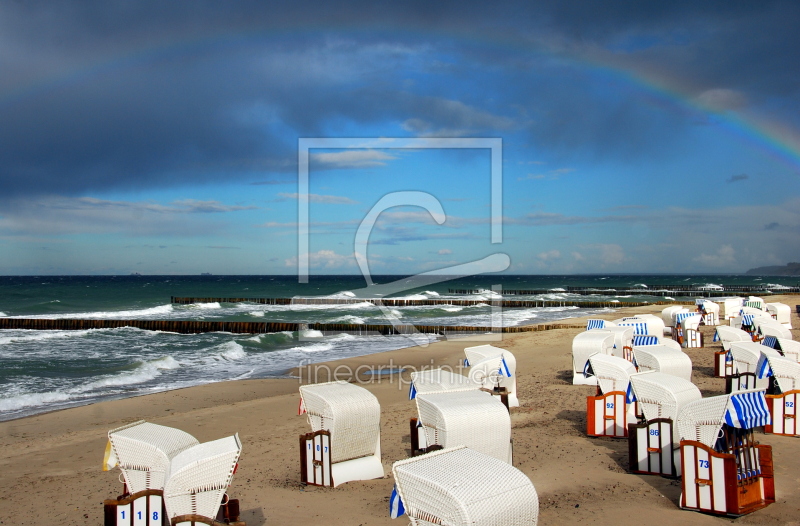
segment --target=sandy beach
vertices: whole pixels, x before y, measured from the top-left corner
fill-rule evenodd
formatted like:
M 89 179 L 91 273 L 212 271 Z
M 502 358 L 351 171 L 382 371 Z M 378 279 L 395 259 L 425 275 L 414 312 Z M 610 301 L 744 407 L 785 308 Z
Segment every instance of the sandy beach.
M 293 371 L 303 379 L 273 379 L 226 382 L 79 407 L 0 423 L 0 524 L 41 525 L 102 525 L 103 500 L 120 494 L 119 470 L 101 471 L 107 430 L 140 419 L 185 430 L 203 442 L 238 432 L 244 449 L 229 495 L 240 500 L 243 520 L 250 526 L 285 524 L 404 525 L 408 518 L 389 519 L 388 500 L 393 486 L 391 463 L 409 456 L 408 420 L 416 414 L 415 404 L 407 399 L 407 370 L 434 365 L 458 366 L 463 357 L 463 348 L 477 343 L 456 340 L 316 365 Z M 521 407 L 512 409 L 515 466 L 532 479 L 540 498 L 540 524 L 640 524 L 657 520 L 659 524 L 718 524 L 732 520 L 679 510 L 680 481 L 654 476 L 628 474 L 627 439 L 588 438 L 585 432 L 585 397 L 594 393 L 595 387 L 571 385 L 571 342 L 580 329 L 564 329 L 508 335 L 494 344 L 510 350 L 517 357 L 518 388 Z M 382 408 L 382 452 L 386 477 L 378 480 L 348 483 L 336 488 L 305 487 L 300 484 L 298 435 L 310 431 L 305 416 L 298 416 L 298 381 L 326 381 L 338 365 L 341 379 L 354 380 L 377 396 Z M 800 524 L 800 439 L 758 434 L 758 440 L 773 446 L 777 503 L 735 521 L 742 524 Z M 712 377 L 713 352 L 722 346 L 712 342 L 713 327 L 702 327 L 707 347 L 687 350 L 694 364 L 694 380 L 705 396 L 724 394 L 724 380 Z M 397 375 L 351 377 L 346 371 L 359 368 L 406 368 L 402 383 Z M 599 317 L 614 319 L 633 312 L 661 313 L 662 306 L 619 309 Z M 769 298 L 792 306 L 792 326 L 800 327 L 794 308 L 798 296 Z M 583 318 L 564 320 L 563 325 L 586 324 Z M 796 340 L 800 331 L 792 330 Z

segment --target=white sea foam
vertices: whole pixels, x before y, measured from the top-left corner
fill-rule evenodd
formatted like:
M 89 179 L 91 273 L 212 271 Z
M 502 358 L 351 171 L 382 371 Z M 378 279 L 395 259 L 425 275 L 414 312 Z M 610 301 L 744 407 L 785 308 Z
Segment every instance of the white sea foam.
M 440 308 L 445 311 L 453 313 L 462 311 L 465 307 L 457 306 L 441 306 Z
M 14 334 L 7 336 L 0 337 L 0 345 L 12 343 L 24 343 L 56 339 L 75 338 L 80 338 L 92 332 L 91 330 L 65 331 L 48 331 L 26 330 L 20 330 L 21 334 Z
M 198 303 L 190 304 L 189 307 L 199 309 L 220 309 L 221 307 L 220 303 L 216 302 L 211 302 L 213 303 Z
M 548 290 L 551 292 L 566 292 L 566 290 L 562 288 L 553 288 Z
M 300 332 L 300 337 L 303 338 L 322 338 L 325 336 L 324 335 L 321 331 L 317 330 L 313 330 L 307 329 L 309 330 L 304 330 Z
M 54 318 L 58 319 L 63 318 L 92 319 L 94 318 L 109 319 L 117 319 L 136 318 L 144 316 L 150 316 L 167 315 L 174 311 L 172 304 L 167 304 L 151 308 L 135 310 L 86 312 L 82 313 L 71 313 L 36 315 L 26 315 L 25 318 Z
M 3 312 L 0 312 L 0 317 L 7 317 L 7 314 Z
M 15 411 L 27 407 L 32 407 L 46 405 L 69 400 L 70 396 L 66 393 L 55 391 L 56 392 L 31 393 L 14 396 L 7 398 L 0 398 L 0 411 Z
M 363 318 L 358 316 L 352 315 L 347 315 L 332 319 L 328 323 L 336 323 L 357 324 L 365 324 L 366 322 Z
M 265 311 L 249 311 L 248 314 L 255 317 L 264 317 L 265 315 Z
M 151 361 L 145 362 L 140 365 L 134 370 L 116 375 L 107 376 L 80 386 L 70 389 L 69 393 L 75 394 L 82 393 L 100 388 L 115 387 L 122 387 L 130 385 L 140 384 L 154 379 L 161 374 L 161 370 L 170 370 L 180 368 L 180 363 L 170 356 L 165 356 Z
M 424 291 L 423 294 L 430 297 L 439 297 L 440 295 L 438 292 L 434 291 Z
M 779 289 L 777 290 L 789 289 L 790 287 L 779 284 L 777 284 L 769 283 L 765 286 L 771 289 Z M 3 313 L 0 313 L 0 316 L 3 316 Z
M 247 354 L 242 346 L 238 343 L 234 341 L 230 341 L 217 346 L 222 351 L 216 356 L 227 361 L 236 361 L 245 358 Z
M 327 351 L 333 349 L 333 345 L 330 343 L 322 342 L 296 347 L 289 350 L 297 350 L 310 353 L 315 352 Z

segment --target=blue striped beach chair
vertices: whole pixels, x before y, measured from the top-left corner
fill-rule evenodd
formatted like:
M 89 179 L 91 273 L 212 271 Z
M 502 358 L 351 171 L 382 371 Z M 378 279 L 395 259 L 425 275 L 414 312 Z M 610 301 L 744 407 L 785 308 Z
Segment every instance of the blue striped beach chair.
M 633 340 L 633 346 L 635 347 L 639 346 L 658 345 L 659 343 L 659 337 L 652 335 L 634 335 Z
M 604 329 L 606 326 L 606 321 L 601 319 L 589 319 L 587 323 L 586 331 L 596 329 Z
M 624 322 L 617 325 L 620 326 L 625 326 L 634 327 L 634 335 L 647 335 L 648 333 L 647 322 Z

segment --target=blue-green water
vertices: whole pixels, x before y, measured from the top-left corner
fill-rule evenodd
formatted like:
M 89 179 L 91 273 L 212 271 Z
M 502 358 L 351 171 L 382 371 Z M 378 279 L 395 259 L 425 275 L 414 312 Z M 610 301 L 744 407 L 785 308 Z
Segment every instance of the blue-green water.
M 126 328 L 103 330 L 71 331 L 0 330 L 0 420 L 97 401 L 239 378 L 279 377 L 300 364 L 374 353 L 414 345 L 414 341 L 401 336 L 386 337 L 341 335 L 308 339 L 309 334 L 283 333 L 252 336 L 221 333 L 184 335 Z M 300 305 L 218 304 L 170 305 L 170 296 L 221 297 L 283 297 L 304 296 L 369 297 L 359 276 L 312 276 L 309 284 L 299 284 L 294 276 L 127 276 L 49 277 L 0 277 L 0 316 L 118 319 L 162 319 L 345 323 L 387 323 L 380 309 L 366 302 L 346 305 Z M 485 276 L 464 278 L 400 292 L 398 298 L 489 299 L 489 294 L 458 296 L 448 294 L 448 289 L 489 289 L 498 283 L 506 289 L 554 289 L 582 286 L 604 289 L 622 289 L 642 284 L 654 289 L 664 284 L 795 285 L 796 278 L 763 278 L 748 276 Z M 491 318 L 491 307 L 482 304 L 470 307 L 443 305 L 392 308 L 392 312 L 404 323 L 428 325 L 506 326 L 544 322 L 589 314 L 598 310 L 563 308 L 505 309 L 499 317 Z M 659 297 L 617 295 L 610 291 L 593 296 L 577 296 L 556 290 L 538 297 L 546 299 L 613 301 L 657 301 Z M 407 282 L 395 276 L 376 276 L 376 283 Z

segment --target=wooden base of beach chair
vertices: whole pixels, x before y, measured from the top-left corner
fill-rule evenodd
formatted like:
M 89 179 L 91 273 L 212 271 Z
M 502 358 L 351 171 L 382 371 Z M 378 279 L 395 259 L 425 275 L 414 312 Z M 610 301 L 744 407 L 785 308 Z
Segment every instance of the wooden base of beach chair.
M 757 460 L 757 468 L 747 473 L 738 472 L 736 458 L 733 454 L 719 453 L 699 442 L 693 441 L 681 441 L 682 463 L 682 493 L 680 501 L 680 508 L 707 513 L 736 517 L 761 509 L 775 502 L 772 455 L 771 446 L 759 444 L 752 446 L 752 454 Z
M 330 432 L 326 431 L 317 431 L 317 432 L 305 434 L 300 436 L 300 455 L 301 481 L 306 484 L 310 485 L 327 486 L 333 486 L 333 482 L 331 466 L 331 453 Z
M 726 359 L 727 351 L 719 351 L 714 353 L 714 377 L 725 378 L 733 373 L 733 362 Z
M 120 496 L 115 499 L 104 500 L 104 526 L 160 526 L 170 523 L 165 519 L 166 511 L 164 507 L 162 490 L 151 489 Z
M 701 348 L 704 346 L 703 339 L 703 335 L 700 331 L 691 329 L 687 329 L 684 336 L 682 345 L 687 348 Z
M 198 515 L 183 515 L 175 517 L 171 520 L 171 526 L 202 526 L 200 525 L 209 526 L 246 526 L 245 521 L 223 522 Z
M 623 438 L 628 436 L 628 406 L 625 393 L 621 391 L 614 391 L 587 397 L 587 435 L 597 437 L 608 437 Z
M 766 433 L 787 436 L 800 436 L 797 424 L 797 404 L 800 398 L 800 390 L 793 390 L 782 394 L 776 395 L 766 395 L 766 399 L 771 417 L 771 424 L 766 425 L 764 429 Z
M 672 419 L 659 418 L 640 424 L 632 424 L 628 425 L 629 453 L 629 467 L 632 473 L 661 475 L 671 477 L 679 476 L 677 464 L 673 448 Z
M 756 374 L 751 372 L 746 372 L 744 373 L 735 373 L 730 375 L 725 378 L 726 386 L 725 394 L 758 388 L 758 380 Z

